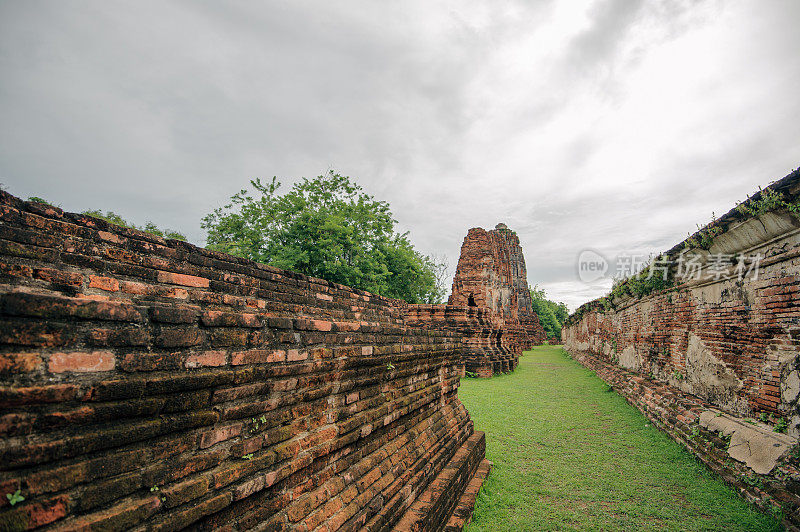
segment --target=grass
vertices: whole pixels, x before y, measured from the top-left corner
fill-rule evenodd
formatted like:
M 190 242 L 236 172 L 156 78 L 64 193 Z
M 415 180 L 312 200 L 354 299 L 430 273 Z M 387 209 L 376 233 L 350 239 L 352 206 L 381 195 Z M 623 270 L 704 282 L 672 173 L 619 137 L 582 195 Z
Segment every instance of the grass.
M 587 369 L 570 359 L 559 346 L 542 346 L 524 355 L 516 372 L 488 379 L 463 379 L 458 394 L 473 418 L 476 429 L 486 431 L 487 456 L 495 465 L 484 484 L 468 531 L 580 530 L 783 530 L 778 521 L 755 510 L 680 446 L 650 424 L 644 416 Z

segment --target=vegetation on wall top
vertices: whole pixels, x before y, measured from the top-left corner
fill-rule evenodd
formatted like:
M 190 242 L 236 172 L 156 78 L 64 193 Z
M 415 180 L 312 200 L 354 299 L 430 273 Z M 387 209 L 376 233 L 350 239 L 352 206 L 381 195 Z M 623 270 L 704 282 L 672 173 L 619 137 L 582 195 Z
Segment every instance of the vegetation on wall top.
M 712 221 L 698 228 L 696 232 L 657 258 L 667 260 L 677 258 L 680 254 L 692 249 L 707 250 L 711 248 L 715 238 L 724 233 L 732 226 L 752 218 L 758 217 L 771 212 L 789 212 L 800 219 L 800 167 L 785 177 L 758 191 L 757 193 L 738 203 L 733 209 L 718 219 L 712 212 Z M 640 298 L 655 292 L 673 287 L 672 271 L 668 270 L 666 278 L 662 275 L 649 275 L 654 263 L 652 262 L 642 272 L 624 279 L 614 281 L 611 292 L 605 296 L 581 305 L 565 322 L 567 326 L 579 322 L 585 313 L 593 310 L 604 312 L 615 308 L 615 301 L 632 297 Z
M 104 212 L 100 210 L 85 210 L 80 213 L 86 215 L 105 220 L 110 223 L 124 227 L 149 233 L 163 238 L 186 241 L 186 237 L 181 233 L 173 230 L 162 229 L 149 220 L 144 226 L 138 226 L 125 220 L 119 215 L 111 211 Z M 41 197 L 32 196 L 27 199 L 33 202 L 40 203 L 51 206 L 56 206 Z

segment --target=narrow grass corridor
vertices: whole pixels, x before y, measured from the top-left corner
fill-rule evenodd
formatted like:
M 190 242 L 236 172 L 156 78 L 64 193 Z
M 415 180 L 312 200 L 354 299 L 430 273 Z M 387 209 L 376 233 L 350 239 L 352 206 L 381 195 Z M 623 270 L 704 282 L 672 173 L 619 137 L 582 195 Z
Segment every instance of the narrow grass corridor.
M 487 456 L 495 465 L 479 496 L 469 532 L 507 530 L 782 530 L 777 520 L 756 511 L 677 444 L 649 423 L 645 417 L 586 368 L 569 358 L 559 346 L 541 346 L 524 354 L 515 373 L 487 379 L 463 379 L 458 395 L 469 410 L 477 430 L 486 431 Z

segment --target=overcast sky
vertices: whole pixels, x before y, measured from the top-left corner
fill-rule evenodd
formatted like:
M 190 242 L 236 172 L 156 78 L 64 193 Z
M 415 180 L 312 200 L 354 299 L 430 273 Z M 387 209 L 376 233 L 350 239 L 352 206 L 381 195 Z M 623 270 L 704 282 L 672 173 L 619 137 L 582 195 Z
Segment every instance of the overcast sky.
M 609 279 L 585 286 L 576 277 L 578 252 L 589 247 L 609 256 L 627 252 L 648 253 L 666 250 L 716 213 L 727 212 L 737 200 L 800 166 L 800 1 L 706 1 L 599 0 L 587 1 L 224 2 L 0 1 L 0 183 L 20 197 L 41 196 L 73 212 L 94 208 L 112 210 L 138 224 L 148 221 L 184 232 L 192 242 L 203 245 L 202 217 L 255 177 L 278 176 L 286 189 L 301 176 L 312 177 L 331 169 L 352 177 L 371 194 L 390 203 L 397 220 L 420 251 L 448 257 L 453 274 L 464 235 L 470 227 L 492 228 L 501 221 L 519 233 L 527 260 L 529 281 L 572 308 L 607 291 Z

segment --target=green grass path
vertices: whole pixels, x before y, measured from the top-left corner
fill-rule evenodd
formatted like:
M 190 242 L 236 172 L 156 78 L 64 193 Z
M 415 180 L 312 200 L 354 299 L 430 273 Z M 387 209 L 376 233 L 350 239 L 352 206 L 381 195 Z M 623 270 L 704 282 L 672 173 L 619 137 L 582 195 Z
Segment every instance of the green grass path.
M 568 357 L 560 347 L 543 346 L 525 354 L 515 372 L 490 379 L 463 379 L 458 394 L 472 416 L 476 429 L 486 432 L 487 456 L 495 465 L 480 493 L 469 532 L 507 530 L 781 530 L 776 520 L 757 512 L 674 441 L 651 425 L 644 416 L 589 371 Z

